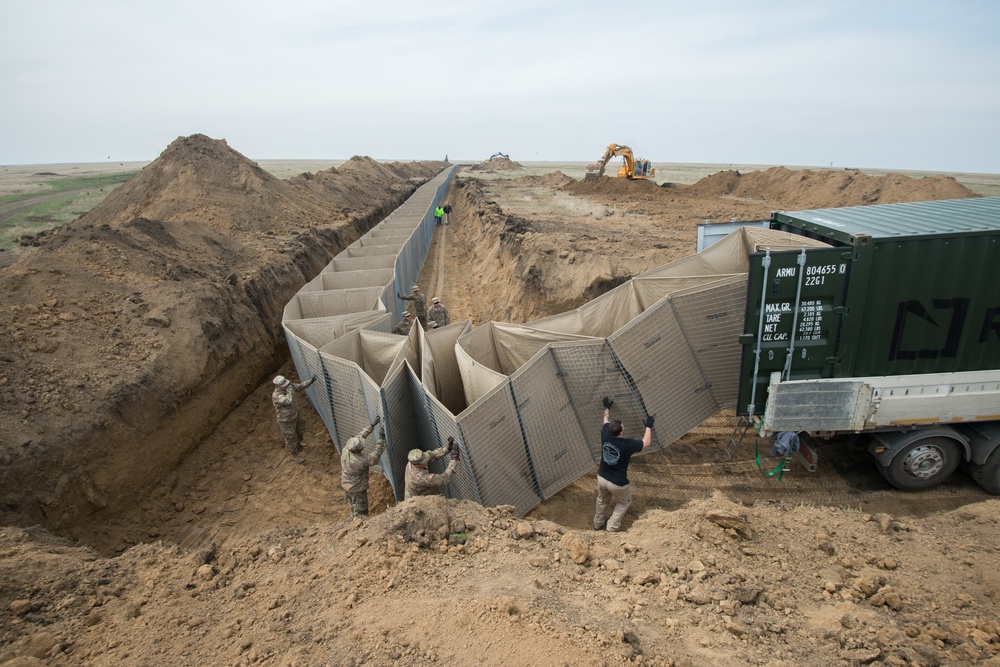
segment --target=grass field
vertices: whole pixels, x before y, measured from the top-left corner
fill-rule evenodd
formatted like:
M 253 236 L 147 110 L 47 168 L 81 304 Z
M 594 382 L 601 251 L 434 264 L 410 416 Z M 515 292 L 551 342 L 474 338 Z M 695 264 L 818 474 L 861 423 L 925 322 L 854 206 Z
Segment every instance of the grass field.
M 101 202 L 111 192 L 134 175 L 137 171 L 127 171 L 80 176 L 56 177 L 43 174 L 39 176 L 39 183 L 43 188 L 33 187 L 27 191 L 0 196 L 0 248 L 9 249 L 19 244 L 22 238 L 36 235 L 41 232 L 63 225 L 85 213 Z

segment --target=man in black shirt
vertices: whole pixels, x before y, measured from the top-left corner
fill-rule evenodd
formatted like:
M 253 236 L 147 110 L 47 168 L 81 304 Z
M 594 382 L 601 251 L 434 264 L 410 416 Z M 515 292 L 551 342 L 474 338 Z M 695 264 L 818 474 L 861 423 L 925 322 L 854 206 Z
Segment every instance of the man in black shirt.
M 621 420 L 610 420 L 610 408 L 614 401 L 604 396 L 604 421 L 601 434 L 602 450 L 601 460 L 598 468 L 596 509 L 594 519 L 594 529 L 599 530 L 606 527 L 607 532 L 616 532 L 620 530 L 622 520 L 631 502 L 631 493 L 627 473 L 631 456 L 651 446 L 654 417 L 650 414 L 643 422 L 645 429 L 642 440 L 623 438 L 624 425 Z M 606 518 L 606 509 L 613 500 L 615 505 L 610 519 Z

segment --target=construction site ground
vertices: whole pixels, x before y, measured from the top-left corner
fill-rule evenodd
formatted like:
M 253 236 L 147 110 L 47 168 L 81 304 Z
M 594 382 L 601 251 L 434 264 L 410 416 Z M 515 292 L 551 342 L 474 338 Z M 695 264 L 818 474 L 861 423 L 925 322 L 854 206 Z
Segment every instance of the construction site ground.
M 634 498 L 621 534 L 592 531 L 595 478 L 588 474 L 520 519 L 505 509 L 429 497 L 396 504 L 386 480 L 374 472 L 368 521 L 350 520 L 339 482 L 339 458 L 320 419 L 303 398 L 305 464 L 295 464 L 285 453 L 270 404 L 270 376 L 295 373 L 277 335 L 204 329 L 216 309 L 205 284 L 260 285 L 247 276 L 268 264 L 289 296 L 338 250 L 317 261 L 314 239 L 350 240 L 367 223 L 360 213 L 435 172 L 437 165 L 383 168 L 365 159 L 275 185 L 218 145 L 191 139 L 164 152 L 154 178 L 102 205 L 3 265 L 2 323 L 10 335 L 0 351 L 3 466 L 3 522 L 0 532 L 0 665 L 624 665 L 1000 665 L 1000 504 L 960 471 L 944 486 L 913 494 L 889 487 L 855 438 L 818 441 L 819 467 L 813 474 L 793 462 L 784 473 L 768 476 L 759 468 L 752 436 L 729 458 L 724 451 L 736 418 L 724 412 L 661 451 L 632 460 Z M 953 178 L 873 175 L 847 170 L 722 170 L 689 184 L 605 178 L 595 181 L 494 162 L 460 170 L 448 196 L 454 212 L 435 235 L 418 283 L 448 307 L 454 320 L 523 322 L 575 307 L 641 272 L 694 252 L 698 222 L 765 219 L 771 211 L 974 196 Z M 182 454 L 158 456 L 131 443 L 163 471 L 150 479 L 125 473 L 126 447 L 107 436 L 113 455 L 68 453 L 102 451 L 95 427 L 74 441 L 97 408 L 72 390 L 97 378 L 104 403 L 136 391 L 181 408 L 194 399 L 211 404 L 194 415 L 205 431 L 187 434 L 165 409 L 145 430 L 156 443 L 190 442 Z M 172 289 L 139 279 L 141 269 L 116 254 L 112 232 L 141 227 L 145 261 L 155 256 Z M 191 352 L 204 334 L 213 342 L 255 338 L 241 372 L 215 368 Z M 175 251 L 181 229 L 210 245 L 240 241 L 228 254 L 188 261 Z M 241 172 L 239 184 L 206 191 L 189 171 L 212 168 L 221 173 Z M 261 212 L 240 198 L 272 201 L 271 187 L 282 191 L 272 227 L 254 229 Z M 320 219 L 289 185 L 336 202 L 337 218 Z M 45 369 L 63 353 L 87 369 L 52 380 Z M 137 297 L 119 307 L 95 297 L 98 283 Z M 147 337 L 151 328 L 190 337 L 191 345 Z M 223 379 L 206 389 L 183 364 Z M 200 295 L 197 307 L 178 308 L 187 286 Z M 122 411 L 102 418 L 106 433 L 118 433 Z M 770 472 L 776 464 L 763 442 L 760 465 Z M 154 362 L 158 379 L 134 379 Z M 158 357 L 161 348 L 189 353 Z

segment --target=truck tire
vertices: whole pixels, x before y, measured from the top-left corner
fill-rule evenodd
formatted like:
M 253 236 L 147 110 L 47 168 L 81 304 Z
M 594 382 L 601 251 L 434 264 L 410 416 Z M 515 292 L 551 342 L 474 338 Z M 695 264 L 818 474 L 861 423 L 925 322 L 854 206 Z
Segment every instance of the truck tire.
M 893 458 L 888 466 L 880 467 L 882 474 L 895 487 L 904 490 L 916 490 L 929 488 L 938 485 L 950 477 L 960 462 L 959 444 L 948 437 L 932 436 L 917 440 L 902 448 Z
M 981 465 L 972 463 L 968 464 L 968 471 L 971 477 L 990 494 L 996 495 L 1000 495 L 1000 447 L 996 447 L 987 458 L 985 462 Z

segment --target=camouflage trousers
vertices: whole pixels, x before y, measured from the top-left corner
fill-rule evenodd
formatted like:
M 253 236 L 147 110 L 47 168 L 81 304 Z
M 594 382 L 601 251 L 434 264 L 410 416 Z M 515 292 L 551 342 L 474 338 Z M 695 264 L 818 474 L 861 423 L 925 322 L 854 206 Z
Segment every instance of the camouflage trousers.
M 306 426 L 301 418 L 293 422 L 285 422 L 279 421 L 278 424 L 285 442 L 286 450 L 291 454 L 297 453 L 301 445 L 301 440 Z
M 367 491 L 363 491 L 356 493 L 346 493 L 347 501 L 349 505 L 352 517 L 364 516 L 368 516 L 369 512 L 368 505 L 368 498 Z

